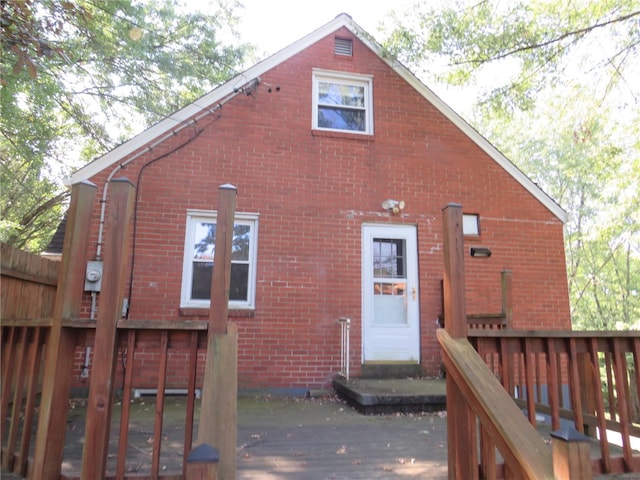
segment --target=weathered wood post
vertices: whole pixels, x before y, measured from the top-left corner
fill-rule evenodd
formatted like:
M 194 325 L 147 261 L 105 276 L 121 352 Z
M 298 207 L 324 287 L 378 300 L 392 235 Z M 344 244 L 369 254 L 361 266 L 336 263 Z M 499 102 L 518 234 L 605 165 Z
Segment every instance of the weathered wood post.
M 592 466 L 590 448 L 590 438 L 573 429 L 551 431 L 552 443 L 553 466 L 555 477 L 559 480 L 592 480 Z
M 218 449 L 220 459 L 217 470 L 219 480 L 234 480 L 236 476 L 237 420 L 237 326 L 228 322 L 228 305 L 230 284 L 232 244 L 237 190 L 233 185 L 226 184 L 219 187 L 219 195 L 213 270 L 212 279 L 207 350 L 199 427 L 197 442 L 199 446 L 206 445 Z M 216 477 L 206 477 L 211 480 Z
M 462 205 L 451 203 L 443 207 L 444 275 L 443 285 L 445 329 L 451 338 L 466 338 L 468 331 L 465 306 L 464 240 L 462 226 Z M 452 378 L 448 376 L 446 383 L 447 407 L 448 457 L 448 479 L 473 479 L 478 477 L 478 460 L 477 453 L 475 420 L 463 394 Z
M 214 448 L 207 444 L 202 444 L 191 451 L 188 456 L 187 461 L 186 478 L 189 480 L 217 480 L 218 478 L 217 474 L 219 458 L 219 452 Z
M 88 249 L 88 234 L 97 186 L 89 182 L 81 182 L 72 187 L 71 202 L 68 212 L 62 259 L 51 328 L 48 337 L 38 424 L 35 444 L 33 464 L 29 478 L 40 479 L 58 478 L 60 476 L 66 426 L 75 350 L 76 336 L 74 329 L 63 327 L 63 319 L 79 317 L 86 269 L 85 253 Z
M 114 387 L 113 378 L 115 374 L 117 358 L 117 322 L 121 317 L 129 258 L 130 234 L 135 196 L 135 187 L 125 178 L 112 180 L 110 201 L 107 212 L 105 244 L 109 248 L 105 248 L 100 306 L 96 322 L 94 356 L 87 409 L 85 433 L 85 441 L 83 449 L 81 478 L 85 480 L 104 478 L 106 470 Z

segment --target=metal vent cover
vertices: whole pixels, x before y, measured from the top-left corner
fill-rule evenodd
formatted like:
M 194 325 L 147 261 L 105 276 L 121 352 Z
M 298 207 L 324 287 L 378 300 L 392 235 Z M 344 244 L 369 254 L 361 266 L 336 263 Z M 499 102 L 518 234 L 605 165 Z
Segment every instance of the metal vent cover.
M 351 39 L 335 38 L 334 52 L 336 55 L 351 56 L 353 55 L 353 43 Z

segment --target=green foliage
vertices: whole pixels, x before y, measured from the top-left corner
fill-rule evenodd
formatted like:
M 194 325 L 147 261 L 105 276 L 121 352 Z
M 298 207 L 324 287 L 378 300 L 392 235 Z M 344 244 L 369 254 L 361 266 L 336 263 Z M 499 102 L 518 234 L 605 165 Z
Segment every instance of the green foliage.
M 397 20 L 385 44 L 392 53 L 411 65 L 421 64 L 428 66 L 422 70 L 434 79 L 451 85 L 467 85 L 480 82 L 487 72 L 492 78 L 482 101 L 490 104 L 491 111 L 508 113 L 533 107 L 538 93 L 543 89 L 564 84 L 568 75 L 587 71 L 593 80 L 604 74 L 607 82 L 630 81 L 626 76 L 637 73 L 637 55 L 640 48 L 640 6 L 636 0 L 586 0 L 578 2 L 564 2 L 556 0 L 516 2 L 458 0 L 444 7 L 420 2 L 403 19 Z M 444 63 L 446 67 L 436 72 L 433 67 Z
M 184 106 L 235 74 L 249 50 L 247 46 L 231 46 L 222 42 L 222 33 L 234 34 L 233 28 L 237 21 L 233 14 L 235 5 L 217 4 L 216 10 L 209 14 L 186 12 L 176 1 L 160 0 L 63 1 L 59 0 L 3 0 L 0 18 L 2 30 L 0 149 L 2 191 L 0 195 L 0 237 L 13 245 L 35 251 L 42 250 L 55 229 L 55 218 L 60 219 L 65 195 L 61 191 L 61 179 L 83 163 L 107 151 L 133 134 Z M 37 221 L 30 217 L 34 214 L 44 217 Z M 51 208 L 41 208 L 52 200 Z
M 637 104 L 640 99 L 640 4 L 635 0 L 587 0 L 571 3 L 557 0 L 509 3 L 484 0 L 479 2 L 459 2 L 452 6 L 430 8 L 418 7 L 390 32 L 386 46 L 423 76 L 449 88 L 472 85 L 477 92 L 473 124 L 570 214 L 564 237 L 573 325 L 583 329 L 613 329 L 640 328 L 640 131 Z

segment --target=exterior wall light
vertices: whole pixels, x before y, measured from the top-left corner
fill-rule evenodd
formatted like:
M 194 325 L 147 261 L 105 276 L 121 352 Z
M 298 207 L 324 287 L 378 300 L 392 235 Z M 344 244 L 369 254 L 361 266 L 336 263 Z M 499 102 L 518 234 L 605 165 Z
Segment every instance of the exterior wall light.
M 400 201 L 389 199 L 382 201 L 382 208 L 386 210 L 388 210 L 394 213 L 398 213 L 405 208 L 405 202 L 401 200 L 402 201 Z
M 471 247 L 470 250 L 470 255 L 473 257 L 486 257 L 484 258 L 490 257 L 492 253 L 490 249 L 487 247 Z

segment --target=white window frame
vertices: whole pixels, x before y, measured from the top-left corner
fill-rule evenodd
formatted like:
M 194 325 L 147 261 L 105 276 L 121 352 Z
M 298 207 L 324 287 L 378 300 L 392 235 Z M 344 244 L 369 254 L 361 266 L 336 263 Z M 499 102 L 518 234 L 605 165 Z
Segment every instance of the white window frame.
M 463 234 L 466 236 L 480 236 L 480 224 L 479 226 L 480 221 L 479 214 L 463 214 Z
M 314 69 L 313 74 L 312 95 L 313 99 L 312 118 L 312 128 L 317 130 L 366 135 L 373 135 L 374 131 L 373 122 L 373 80 L 372 76 L 322 70 Z M 325 82 L 364 87 L 364 105 L 363 109 L 365 113 L 365 130 L 363 131 L 340 129 L 331 129 L 318 126 L 319 86 L 319 82 Z
M 183 264 L 180 307 L 185 308 L 210 308 L 210 300 L 196 299 L 191 298 L 191 285 L 193 273 L 193 260 L 192 255 L 195 238 L 195 225 L 200 222 L 215 223 L 217 218 L 217 211 L 187 210 L 185 239 L 183 255 Z M 255 309 L 256 272 L 258 227 L 259 214 L 253 213 L 236 213 L 234 225 L 243 224 L 251 226 L 251 232 L 248 263 L 249 267 L 247 293 L 247 301 L 229 300 L 229 309 Z

